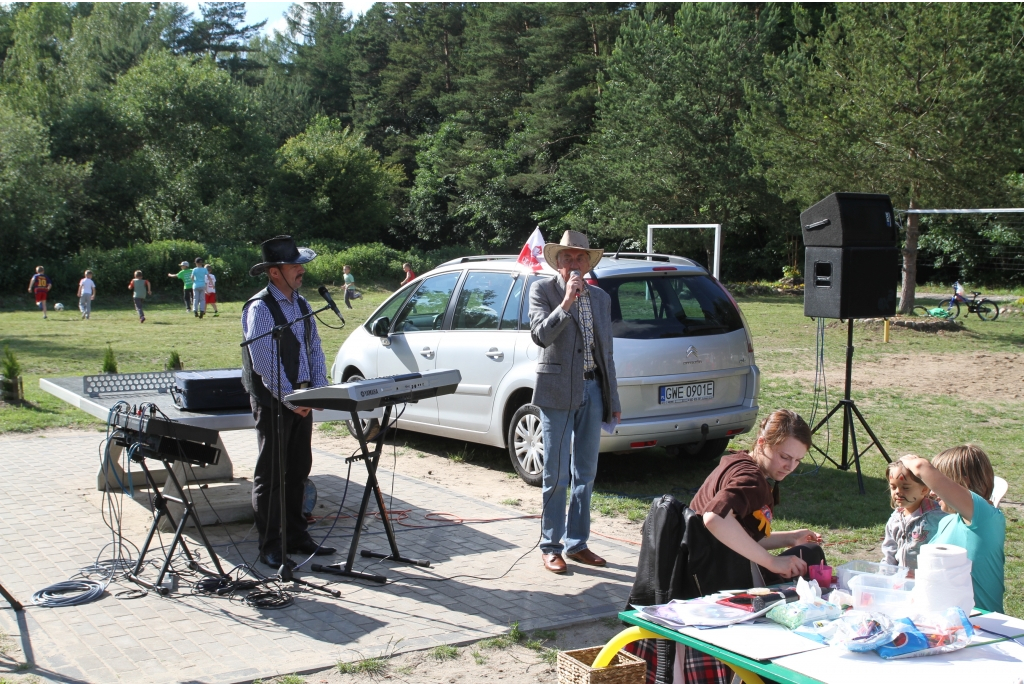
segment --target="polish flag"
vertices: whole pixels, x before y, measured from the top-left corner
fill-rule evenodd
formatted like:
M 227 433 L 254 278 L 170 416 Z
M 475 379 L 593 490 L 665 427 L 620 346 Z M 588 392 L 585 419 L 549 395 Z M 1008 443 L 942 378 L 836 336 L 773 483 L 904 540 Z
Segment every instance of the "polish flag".
M 543 236 L 538 226 L 523 247 L 519 256 L 517 262 L 536 271 L 543 269 L 543 248 L 545 241 Z

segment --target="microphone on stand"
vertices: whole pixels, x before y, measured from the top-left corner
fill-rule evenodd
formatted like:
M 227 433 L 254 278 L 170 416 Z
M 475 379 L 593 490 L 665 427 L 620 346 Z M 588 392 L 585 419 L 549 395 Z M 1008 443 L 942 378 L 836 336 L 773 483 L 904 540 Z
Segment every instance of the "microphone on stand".
M 570 273 L 570 276 L 574 276 L 577 277 L 582 278 L 581 272 L 577 269 L 573 269 Z M 575 291 L 575 296 L 577 300 L 582 293 L 582 288 L 577 288 Z
M 337 316 L 344 325 L 345 321 L 338 307 L 332 298 L 325 285 L 321 285 L 318 291 L 319 295 L 325 300 L 328 306 Z

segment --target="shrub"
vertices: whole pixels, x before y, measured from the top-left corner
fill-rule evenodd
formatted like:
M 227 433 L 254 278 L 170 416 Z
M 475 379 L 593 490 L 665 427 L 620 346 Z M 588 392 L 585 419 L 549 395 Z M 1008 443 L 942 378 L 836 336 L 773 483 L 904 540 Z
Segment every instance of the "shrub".
M 20 364 L 17 360 L 12 350 L 5 344 L 2 360 L 0 358 L 0 375 L 7 379 L 14 379 L 21 375 L 21 369 Z
M 176 350 L 172 350 L 166 363 L 166 370 L 182 370 L 183 366 L 178 352 Z
M 116 360 L 114 353 L 109 343 L 103 360 L 102 371 L 104 373 L 111 373 L 115 374 L 118 372 Z

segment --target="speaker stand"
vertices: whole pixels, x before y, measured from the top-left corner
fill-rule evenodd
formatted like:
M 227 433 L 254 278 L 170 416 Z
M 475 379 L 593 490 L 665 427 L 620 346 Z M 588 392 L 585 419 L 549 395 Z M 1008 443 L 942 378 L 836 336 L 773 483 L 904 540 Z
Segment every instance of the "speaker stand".
M 848 323 L 846 356 L 844 397 L 812 428 L 812 437 L 840 409 L 843 413 L 843 426 L 841 459 L 838 463 L 812 442 L 811 447 L 841 470 L 849 470 L 852 461 L 857 473 L 859 493 L 865 495 L 865 490 L 860 462 L 860 457 L 868 451 L 872 446 L 876 447 L 888 463 L 893 462 L 851 397 L 853 350 L 853 319 L 849 318 Z M 858 451 L 856 420 L 872 440 L 862 451 Z
M 7 601 L 16 613 L 17 612 L 23 611 L 23 607 L 0 583 L 0 593 Z

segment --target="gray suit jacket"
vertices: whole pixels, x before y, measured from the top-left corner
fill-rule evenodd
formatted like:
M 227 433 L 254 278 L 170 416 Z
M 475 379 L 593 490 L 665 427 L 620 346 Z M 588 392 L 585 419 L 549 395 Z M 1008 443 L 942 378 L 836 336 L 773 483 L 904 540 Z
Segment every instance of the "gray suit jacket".
M 560 307 L 565 293 L 565 283 L 560 274 L 555 277 L 536 281 L 531 287 L 529 296 L 530 306 L 529 312 L 532 339 L 541 349 L 537 365 L 537 374 L 533 402 L 537 406 L 563 410 L 578 409 L 583 401 L 584 368 L 583 331 L 579 321 L 578 304 L 573 304 L 568 313 Z M 608 294 L 596 286 L 588 286 L 594 317 L 595 359 L 601 373 L 603 404 L 603 420 L 610 423 L 613 412 L 621 412 L 613 354 L 613 341 L 611 327 L 611 300 Z

